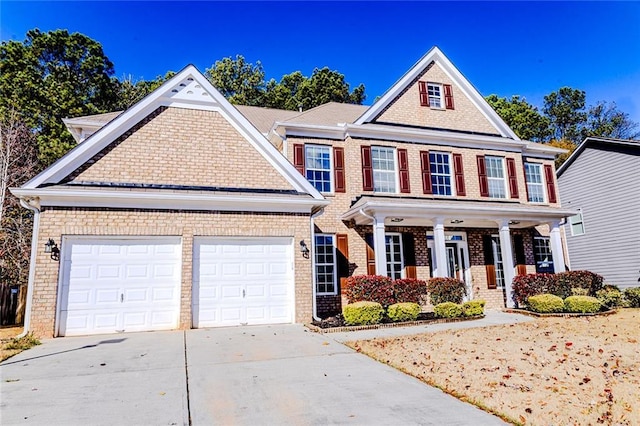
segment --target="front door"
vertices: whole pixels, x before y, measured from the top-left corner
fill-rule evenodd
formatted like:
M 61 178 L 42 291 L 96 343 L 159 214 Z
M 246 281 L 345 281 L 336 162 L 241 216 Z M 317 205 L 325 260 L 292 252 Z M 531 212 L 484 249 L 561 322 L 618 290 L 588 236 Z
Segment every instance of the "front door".
M 431 272 L 431 276 L 445 276 L 455 278 L 465 283 L 467 288 L 467 296 L 470 300 L 472 296 L 471 274 L 469 264 L 468 246 L 465 232 L 445 232 L 445 238 L 446 242 L 445 246 L 447 258 L 447 269 L 445 274 L 438 273 L 435 252 L 435 245 L 432 232 L 428 232 L 427 237 L 430 261 Z
M 451 277 L 456 278 L 461 281 L 466 282 L 465 275 L 464 270 L 465 272 L 466 266 L 464 260 L 464 249 L 458 243 L 446 242 L 447 259 L 448 271 L 448 276 Z

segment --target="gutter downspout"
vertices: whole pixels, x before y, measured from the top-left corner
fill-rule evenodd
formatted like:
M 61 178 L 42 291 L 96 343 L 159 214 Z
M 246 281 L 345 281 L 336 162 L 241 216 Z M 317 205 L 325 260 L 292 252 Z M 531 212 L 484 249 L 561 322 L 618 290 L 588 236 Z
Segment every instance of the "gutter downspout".
M 315 268 L 315 254 L 314 250 L 315 232 L 315 228 L 314 219 L 318 217 L 324 213 L 324 208 L 311 215 L 310 224 L 310 231 L 311 239 L 310 243 L 311 247 L 310 250 L 312 274 L 312 317 L 314 321 L 321 321 L 317 313 L 317 294 Z
M 23 332 L 15 338 L 21 338 L 27 335 L 29 331 L 31 313 L 33 292 L 35 277 L 35 269 L 39 234 L 40 208 L 31 204 L 35 199 L 20 199 L 20 203 L 23 207 L 33 211 L 34 213 L 34 218 L 32 238 L 28 281 L 25 311 L 24 317 Z

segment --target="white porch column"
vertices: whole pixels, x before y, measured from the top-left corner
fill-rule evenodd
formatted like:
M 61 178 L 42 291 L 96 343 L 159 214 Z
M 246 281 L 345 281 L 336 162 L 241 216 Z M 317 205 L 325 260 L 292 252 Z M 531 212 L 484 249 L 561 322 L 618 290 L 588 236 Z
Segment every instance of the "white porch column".
M 515 304 L 513 298 L 512 282 L 515 275 L 515 269 L 509 224 L 509 220 L 503 220 L 499 222 L 499 233 L 501 252 L 503 271 L 504 269 L 505 290 L 507 299 L 506 303 L 508 308 L 514 308 Z
M 434 233 L 434 244 L 436 265 L 435 266 L 435 275 L 438 277 L 446 277 L 448 274 L 447 261 L 446 244 L 444 228 L 444 218 L 439 217 L 434 219 L 434 223 L 433 227 Z
M 386 247 L 384 216 L 374 215 L 373 231 L 374 249 L 375 256 L 376 274 L 378 275 L 387 276 Z
M 554 267 L 554 272 L 556 273 L 565 272 L 565 264 L 564 260 L 563 247 L 561 238 L 560 223 L 559 221 L 554 221 L 549 223 L 550 235 L 550 245 Z

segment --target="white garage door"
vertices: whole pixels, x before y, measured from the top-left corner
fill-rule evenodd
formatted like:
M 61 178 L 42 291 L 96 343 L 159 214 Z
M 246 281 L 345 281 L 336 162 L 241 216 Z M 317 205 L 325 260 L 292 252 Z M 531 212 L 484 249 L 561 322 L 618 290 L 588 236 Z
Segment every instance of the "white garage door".
M 201 238 L 194 241 L 194 267 L 193 326 L 197 328 L 220 326 L 289 323 L 293 321 L 293 289 L 294 285 L 292 239 L 288 238 L 223 239 Z
M 63 260 L 59 324 L 59 335 L 63 336 L 174 329 L 178 327 L 180 296 L 181 246 L 179 238 L 115 239 L 76 239 L 66 238 L 63 245 Z

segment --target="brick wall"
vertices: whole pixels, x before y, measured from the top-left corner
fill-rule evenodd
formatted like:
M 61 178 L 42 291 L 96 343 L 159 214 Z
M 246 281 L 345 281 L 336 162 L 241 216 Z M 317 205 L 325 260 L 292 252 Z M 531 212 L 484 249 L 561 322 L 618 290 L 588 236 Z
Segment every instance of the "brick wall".
M 194 236 L 281 236 L 292 237 L 294 242 L 295 298 L 295 322 L 305 322 L 311 319 L 312 313 L 311 260 L 300 256 L 296 244 L 301 240 L 310 241 L 309 215 L 301 214 L 205 212 L 197 211 L 123 210 L 113 209 L 45 208 L 42 212 L 39 232 L 30 329 L 39 337 L 53 337 L 59 277 L 61 263 L 50 259 L 49 255 L 44 253 L 44 245 L 50 237 L 60 244 L 63 236 L 93 235 L 98 236 L 181 236 L 183 249 L 180 318 L 180 329 L 191 328 L 192 276 L 192 249 Z

